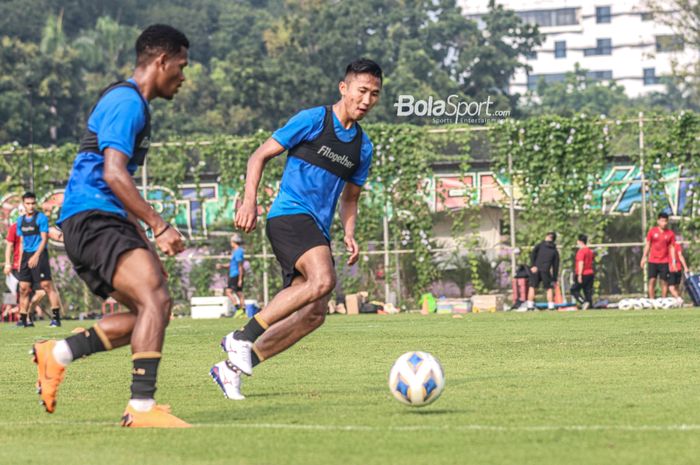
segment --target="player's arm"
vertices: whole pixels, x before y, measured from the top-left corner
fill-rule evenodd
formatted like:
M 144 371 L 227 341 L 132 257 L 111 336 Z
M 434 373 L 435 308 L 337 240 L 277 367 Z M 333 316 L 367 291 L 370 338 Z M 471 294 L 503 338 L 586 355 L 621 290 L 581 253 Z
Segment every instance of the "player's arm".
M 61 229 L 53 226 L 49 228 L 49 230 L 48 235 L 49 239 L 59 242 L 64 242 L 63 237 L 63 233 Z
M 4 274 L 9 275 L 12 269 L 13 260 L 14 242 L 6 241 L 5 257 Z
M 682 251 L 679 251 L 677 255 L 678 255 L 677 258 L 680 262 L 683 270 L 686 273 L 688 273 L 688 268 L 684 255 Z
M 344 240 L 347 250 L 350 255 L 347 262 L 348 266 L 356 263 L 359 257 L 359 247 L 354 236 L 358 211 L 359 198 L 363 188 L 353 183 L 348 182 L 345 187 L 341 196 L 339 206 L 339 213 L 344 231 Z
M 643 269 L 648 255 L 649 254 L 650 244 L 650 240 L 651 239 L 647 238 L 643 252 L 640 264 L 641 269 L 642 267 Z
M 560 259 L 558 251 L 555 250 L 554 261 L 553 259 L 552 268 L 552 275 L 555 282 L 558 278 Z
M 43 251 L 46 244 L 48 240 L 48 233 L 44 232 L 41 232 L 41 241 L 38 248 L 32 255 L 28 260 L 27 264 L 29 268 L 35 268 L 38 264 L 41 253 Z
M 584 261 L 582 260 L 577 260 L 576 265 L 576 273 L 578 281 L 578 282 L 582 282 L 583 273 L 584 265 Z
M 536 262 L 539 250 L 539 244 L 537 244 L 533 249 L 531 252 L 530 258 L 531 268 L 530 268 L 532 273 L 536 273 L 538 270 L 536 266 Z
M 264 168 L 268 161 L 284 152 L 285 148 L 278 142 L 271 137 L 257 148 L 248 161 L 247 166 L 246 179 L 243 202 L 241 206 L 236 213 L 235 226 L 247 233 L 255 229 L 257 221 L 257 192 Z
M 127 169 L 129 159 L 127 155 L 117 150 L 108 147 L 104 151 L 104 179 L 114 194 L 123 204 L 126 210 L 138 219 L 144 222 L 153 230 L 158 248 L 167 255 L 172 256 L 184 250 L 184 245 L 181 234 L 164 220 L 146 201 L 140 194 L 132 178 Z
M 242 261 L 238 264 L 238 272 L 239 270 L 238 279 L 238 285 L 241 286 L 242 286 L 244 274 L 244 269 Z

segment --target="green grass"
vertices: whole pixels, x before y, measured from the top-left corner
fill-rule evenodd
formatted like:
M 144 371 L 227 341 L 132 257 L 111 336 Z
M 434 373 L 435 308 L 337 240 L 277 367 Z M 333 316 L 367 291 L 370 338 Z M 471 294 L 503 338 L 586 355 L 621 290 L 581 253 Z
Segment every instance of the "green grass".
M 69 367 L 55 415 L 44 414 L 33 391 L 34 369 L 26 352 L 34 339 L 64 335 L 76 324 L 53 330 L 44 323 L 32 330 L 0 325 L 0 464 L 190 464 L 450 464 L 697 464 L 700 451 L 700 313 L 696 310 L 504 314 L 473 314 L 461 319 L 421 315 L 329 317 L 325 326 L 284 354 L 262 364 L 244 384 L 245 402 L 226 401 L 207 374 L 210 365 L 224 358 L 218 347 L 219 338 L 232 327 L 233 321 L 177 320 L 169 327 L 159 381 L 158 401 L 171 404 L 175 413 L 198 427 L 188 430 L 126 430 L 116 426 L 129 394 L 130 355 L 125 349 L 79 361 Z M 421 410 L 403 406 L 391 397 L 385 381 L 394 358 L 413 348 L 428 351 L 440 358 L 446 373 L 446 389 L 438 402 Z

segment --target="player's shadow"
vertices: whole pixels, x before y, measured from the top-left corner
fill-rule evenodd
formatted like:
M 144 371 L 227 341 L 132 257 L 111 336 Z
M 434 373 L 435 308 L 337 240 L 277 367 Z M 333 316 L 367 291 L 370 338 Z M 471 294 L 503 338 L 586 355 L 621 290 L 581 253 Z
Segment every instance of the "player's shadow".
M 456 409 L 428 409 L 424 410 L 417 409 L 404 412 L 405 415 L 410 415 L 427 416 L 436 415 L 434 416 L 453 414 L 462 412 L 462 410 Z

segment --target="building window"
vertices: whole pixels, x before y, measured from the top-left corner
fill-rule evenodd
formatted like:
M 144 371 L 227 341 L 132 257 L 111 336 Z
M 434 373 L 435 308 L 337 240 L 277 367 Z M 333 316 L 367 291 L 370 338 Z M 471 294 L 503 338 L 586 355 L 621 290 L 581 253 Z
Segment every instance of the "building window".
M 566 56 L 566 41 L 555 41 L 555 49 L 554 54 L 555 58 L 565 58 Z
M 541 27 L 566 26 L 571 25 L 575 25 L 579 23 L 576 8 L 562 8 L 564 9 L 523 11 L 516 12 L 517 15 L 526 22 L 537 25 Z
M 612 80 L 612 70 L 604 70 L 600 71 L 591 71 L 587 72 L 587 76 L 589 79 L 598 80 Z
M 643 82 L 645 86 L 647 85 L 651 85 L 658 84 L 659 80 L 655 73 L 655 68 L 644 68 L 643 71 Z
M 540 82 L 541 80 L 546 84 L 550 84 L 565 81 L 566 73 L 553 73 L 551 74 L 533 74 L 528 76 L 528 81 L 527 85 L 529 90 L 535 90 Z
M 612 48 L 611 39 L 597 39 L 597 47 L 593 48 L 584 49 L 584 56 L 608 55 L 612 55 Z
M 644 12 L 642 13 L 641 14 L 641 20 L 644 21 L 653 21 L 654 17 L 652 12 Z
M 678 35 L 663 35 L 659 36 L 656 36 L 656 51 L 660 53 L 667 52 L 682 51 L 684 48 L 684 42 L 682 37 Z
M 596 7 L 596 23 L 611 23 L 611 6 L 606 6 L 604 7 Z
M 536 60 L 537 58 L 537 52 L 535 51 L 530 51 L 530 52 L 525 54 L 525 58 L 528 60 Z

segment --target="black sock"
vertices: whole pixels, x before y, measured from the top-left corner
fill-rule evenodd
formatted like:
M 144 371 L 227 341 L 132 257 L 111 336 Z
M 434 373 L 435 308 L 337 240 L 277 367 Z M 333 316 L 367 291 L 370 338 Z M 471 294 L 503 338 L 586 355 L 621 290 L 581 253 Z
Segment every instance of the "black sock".
M 52 308 L 53 319 L 59 321 L 60 319 L 60 308 L 54 308 L 53 310 Z
M 156 389 L 157 372 L 160 360 L 160 354 L 156 352 L 146 352 L 133 354 L 133 369 L 132 374 L 131 399 L 153 399 Z
M 258 355 L 254 349 L 252 352 L 251 350 L 251 358 L 252 366 L 254 367 L 258 365 L 261 361 Z
M 28 323 L 27 322 L 27 314 L 20 314 L 20 322 L 24 324 Z
M 97 326 L 94 326 L 90 329 L 66 338 L 66 342 L 70 349 L 74 360 L 99 352 L 105 351 L 112 346 L 106 348 L 103 341 L 98 334 Z
M 264 333 L 267 328 L 266 324 L 260 320 L 256 316 L 250 320 L 242 329 L 235 332 L 233 337 L 237 340 L 244 340 L 254 342 Z

